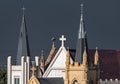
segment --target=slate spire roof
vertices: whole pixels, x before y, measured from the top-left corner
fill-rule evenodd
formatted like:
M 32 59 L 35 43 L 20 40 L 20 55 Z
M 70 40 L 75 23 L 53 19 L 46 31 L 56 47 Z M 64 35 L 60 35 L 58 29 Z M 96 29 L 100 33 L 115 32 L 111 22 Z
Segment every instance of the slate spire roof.
M 21 61 L 20 60 L 22 56 L 30 56 L 30 53 L 28 39 L 27 30 L 25 18 L 25 13 L 24 12 L 25 8 L 23 8 L 23 12 L 22 21 L 21 25 L 19 39 L 18 43 L 17 56 L 16 60 L 17 58 L 16 63 L 18 65 L 22 64 L 21 63 Z
M 78 63 L 82 63 L 83 56 L 84 48 L 86 48 L 86 51 L 88 55 L 88 50 L 87 39 L 87 35 L 84 27 L 83 14 L 83 4 L 81 4 L 81 13 L 80 22 L 78 34 L 77 44 L 76 48 L 76 52 L 75 61 L 80 62 Z

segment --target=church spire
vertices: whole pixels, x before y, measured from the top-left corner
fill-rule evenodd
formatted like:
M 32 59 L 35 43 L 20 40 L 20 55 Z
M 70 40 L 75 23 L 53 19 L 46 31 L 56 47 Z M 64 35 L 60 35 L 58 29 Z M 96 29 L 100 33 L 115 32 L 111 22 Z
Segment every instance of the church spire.
M 77 44 L 76 51 L 75 61 L 76 61 L 82 64 L 83 56 L 84 48 L 86 48 L 86 51 L 88 55 L 88 50 L 87 41 L 87 37 L 86 32 L 84 27 L 83 16 L 83 4 L 81 4 L 81 13 L 80 22 L 78 34 Z
M 22 21 L 20 30 L 20 34 L 18 44 L 17 57 L 16 64 L 19 65 L 21 64 L 21 61 L 20 60 L 22 56 L 30 56 L 29 46 L 28 39 L 27 31 L 25 19 L 25 8 L 24 7 L 22 8 L 23 12 Z
M 85 32 L 83 19 L 83 4 L 81 4 L 81 12 L 80 23 L 79 27 L 78 38 L 80 39 L 81 38 L 85 38 Z

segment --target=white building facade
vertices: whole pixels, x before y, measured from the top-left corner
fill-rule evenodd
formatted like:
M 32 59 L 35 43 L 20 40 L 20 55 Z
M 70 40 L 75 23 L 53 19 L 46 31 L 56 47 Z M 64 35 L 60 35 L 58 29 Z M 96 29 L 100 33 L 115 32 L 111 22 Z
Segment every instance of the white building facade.
M 9 56 L 7 60 L 7 84 L 27 84 L 27 82 L 29 79 L 30 72 L 29 74 L 30 68 L 30 58 L 28 57 L 26 57 L 26 63 L 25 60 L 24 56 L 22 57 L 21 58 L 21 65 L 12 65 L 11 56 Z

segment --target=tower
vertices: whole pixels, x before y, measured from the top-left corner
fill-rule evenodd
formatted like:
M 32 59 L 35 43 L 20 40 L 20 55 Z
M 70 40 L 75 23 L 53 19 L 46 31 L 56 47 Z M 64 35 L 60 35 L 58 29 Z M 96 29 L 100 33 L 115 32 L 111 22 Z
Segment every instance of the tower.
M 79 28 L 78 37 L 76 52 L 75 61 L 72 63 L 70 63 L 70 57 L 71 57 L 68 49 L 66 57 L 66 62 L 65 77 L 64 84 L 98 84 L 99 74 L 99 55 L 97 49 L 95 53 L 95 54 L 94 58 L 95 57 L 94 63 L 91 63 L 89 59 L 88 47 L 87 42 L 87 36 L 84 28 L 83 17 L 83 4 L 81 4 L 81 16 Z
M 7 84 L 26 84 L 29 79 L 29 76 L 30 72 L 29 74 L 30 62 L 30 56 L 29 58 L 30 54 L 28 40 L 26 25 L 25 20 L 25 16 L 24 12 L 25 8 L 23 8 L 22 25 L 21 23 L 20 34 L 18 45 L 17 57 L 16 64 L 17 65 L 12 65 L 12 57 L 10 56 L 8 57 L 7 62 L 7 77 L 8 75 L 7 80 Z

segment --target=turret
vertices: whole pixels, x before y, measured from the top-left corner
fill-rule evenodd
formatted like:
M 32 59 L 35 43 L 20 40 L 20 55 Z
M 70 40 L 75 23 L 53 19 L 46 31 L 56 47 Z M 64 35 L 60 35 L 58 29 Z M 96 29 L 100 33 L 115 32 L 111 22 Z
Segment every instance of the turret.
M 66 67 L 68 67 L 70 63 L 70 58 L 69 47 L 66 55 Z

